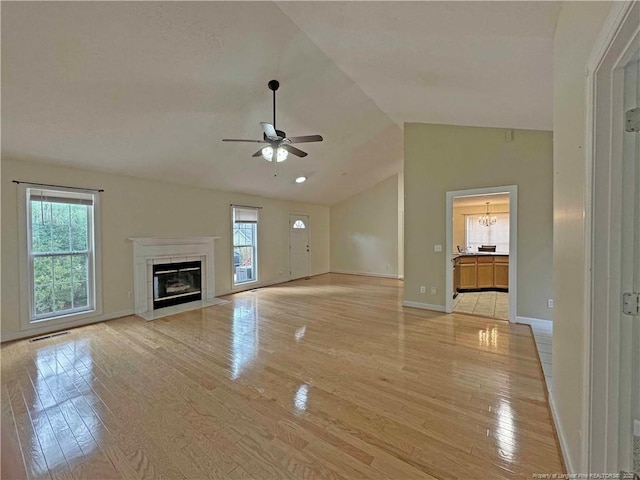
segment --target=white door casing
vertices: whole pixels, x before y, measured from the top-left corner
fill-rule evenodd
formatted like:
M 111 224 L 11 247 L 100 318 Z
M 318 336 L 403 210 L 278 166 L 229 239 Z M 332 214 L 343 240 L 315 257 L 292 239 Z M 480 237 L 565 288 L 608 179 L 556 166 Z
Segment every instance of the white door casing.
M 623 186 L 622 197 L 622 248 L 621 288 L 622 292 L 640 292 L 640 161 L 638 144 L 640 133 L 624 131 L 624 123 L 621 141 L 622 153 Z M 640 331 L 639 316 L 623 315 L 620 319 L 620 331 L 619 426 L 619 439 L 618 462 L 619 468 L 628 472 L 632 471 L 633 459 L 633 420 L 639 398 L 637 379 L 637 374 L 640 370 L 636 340 Z M 638 77 L 640 46 L 637 46 L 631 61 L 620 71 L 623 94 L 623 112 L 640 106 L 639 97 L 640 85 Z
M 296 279 L 306 277 L 310 275 L 310 255 L 309 232 L 309 216 L 300 214 L 290 214 L 289 222 L 290 244 L 290 279 Z
M 636 66 L 635 80 L 627 75 L 632 69 L 624 68 L 637 59 L 640 36 L 640 4 L 636 2 L 621 2 L 613 4 L 588 64 L 586 166 L 587 170 L 585 219 L 586 225 L 586 271 L 592 273 L 587 276 L 585 303 L 586 314 L 584 357 L 585 384 L 583 429 L 586 433 L 580 471 L 593 473 L 631 471 L 634 399 L 638 394 L 638 318 L 622 314 L 621 300 L 623 291 L 639 291 L 640 259 L 640 220 L 638 146 L 638 134 L 624 132 L 624 112 L 627 105 L 637 99 L 638 91 L 627 82 L 638 82 Z
M 504 193 L 509 193 L 509 222 L 510 226 L 509 239 L 509 321 L 515 324 L 517 315 L 517 245 L 518 189 L 517 185 L 510 185 L 466 190 L 452 191 L 446 192 L 446 241 L 445 250 L 446 254 L 445 263 L 445 313 L 453 313 L 453 274 L 452 265 L 453 253 L 452 249 L 453 227 L 453 198 L 458 197 Z

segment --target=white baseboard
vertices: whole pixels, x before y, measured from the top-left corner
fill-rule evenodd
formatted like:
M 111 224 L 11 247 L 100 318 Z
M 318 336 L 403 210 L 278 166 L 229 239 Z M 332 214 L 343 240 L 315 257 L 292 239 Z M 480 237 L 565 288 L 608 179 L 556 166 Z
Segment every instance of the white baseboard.
M 533 318 L 529 317 L 516 316 L 516 323 L 525 324 L 529 325 L 533 327 L 536 327 L 549 330 L 553 330 L 553 321 L 549 320 Z
M 558 417 L 552 392 L 548 389 L 548 398 L 551 411 L 552 417 L 557 434 L 560 445 L 561 452 L 565 465 L 568 474 L 574 474 L 578 473 L 576 469 L 574 464 L 568 454 L 569 451 L 565 436 L 558 420 Z
M 0 342 L 5 342 L 36 336 L 67 329 L 101 322 L 131 315 L 134 315 L 134 310 L 131 309 L 110 313 L 75 321 L 52 323 L 45 326 L 30 329 L 12 333 L 2 334 L 0 338 Z
M 380 273 L 362 272 L 352 271 L 334 270 L 329 273 L 343 274 L 363 276 L 376 277 L 384 278 L 401 279 L 404 277 L 396 274 L 384 274 Z
M 410 301 L 403 301 L 402 304 L 404 306 L 414 308 L 429 310 L 440 312 L 445 312 L 445 305 L 439 305 L 423 303 L 416 302 Z
M 241 286 L 242 287 L 236 287 L 226 291 L 217 291 L 216 294 L 217 297 L 227 295 L 238 293 L 279 284 L 286 283 L 290 281 L 288 277 L 286 278 L 273 280 L 269 281 L 261 282 L 257 282 Z

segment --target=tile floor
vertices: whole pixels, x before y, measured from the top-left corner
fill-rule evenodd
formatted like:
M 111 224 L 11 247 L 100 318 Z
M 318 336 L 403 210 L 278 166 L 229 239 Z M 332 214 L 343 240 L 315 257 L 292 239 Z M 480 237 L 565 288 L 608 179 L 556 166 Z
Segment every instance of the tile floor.
M 548 326 L 532 325 L 532 329 L 542 368 L 544 373 L 546 385 L 548 390 L 551 391 L 552 383 L 551 384 L 552 366 L 552 324 Z
M 489 292 L 475 292 L 461 293 L 454 299 L 453 308 L 454 312 L 486 316 L 505 320 L 509 320 L 509 293 L 488 291 Z
M 208 307 L 226 303 L 229 301 L 216 298 L 209 300 L 201 300 L 153 310 L 138 314 L 142 318 L 148 321 L 157 319 L 184 312 Z

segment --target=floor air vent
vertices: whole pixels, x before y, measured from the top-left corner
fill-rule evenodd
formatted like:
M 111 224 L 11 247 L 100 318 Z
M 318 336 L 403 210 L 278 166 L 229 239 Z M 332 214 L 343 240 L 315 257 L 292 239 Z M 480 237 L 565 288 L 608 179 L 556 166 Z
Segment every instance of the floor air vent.
M 42 336 L 34 338 L 28 341 L 31 343 L 36 342 L 47 339 L 65 335 L 70 334 L 70 332 L 68 331 L 62 331 L 64 332 L 59 332 Z

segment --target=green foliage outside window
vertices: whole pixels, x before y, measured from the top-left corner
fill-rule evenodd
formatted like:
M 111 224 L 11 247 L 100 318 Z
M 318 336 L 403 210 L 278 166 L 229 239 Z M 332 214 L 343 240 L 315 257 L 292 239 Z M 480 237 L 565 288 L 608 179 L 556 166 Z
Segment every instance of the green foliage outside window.
M 33 265 L 33 279 L 35 315 L 43 315 L 86 307 L 89 305 L 89 233 L 89 206 L 85 205 L 34 200 L 30 202 L 31 212 L 31 237 Z

